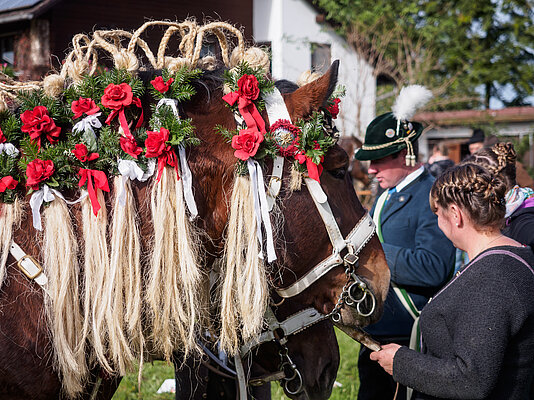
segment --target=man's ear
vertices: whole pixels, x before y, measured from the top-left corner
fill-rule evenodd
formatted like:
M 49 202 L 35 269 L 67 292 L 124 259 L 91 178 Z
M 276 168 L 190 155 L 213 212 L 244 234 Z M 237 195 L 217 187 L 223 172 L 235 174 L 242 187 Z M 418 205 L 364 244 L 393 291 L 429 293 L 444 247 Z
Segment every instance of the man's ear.
M 325 107 L 330 96 L 335 89 L 337 82 L 338 75 L 339 61 L 335 60 L 332 64 L 328 71 L 324 75 L 312 82 L 303 86 L 291 93 L 283 95 L 287 108 L 291 117 L 294 122 L 298 119 L 307 117 L 314 111 L 318 111 L 320 107 Z

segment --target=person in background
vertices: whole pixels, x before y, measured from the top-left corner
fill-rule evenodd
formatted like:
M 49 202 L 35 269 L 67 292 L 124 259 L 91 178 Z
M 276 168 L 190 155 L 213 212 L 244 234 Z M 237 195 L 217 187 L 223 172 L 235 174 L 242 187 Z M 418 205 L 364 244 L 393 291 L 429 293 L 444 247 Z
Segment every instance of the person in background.
M 484 167 L 491 173 L 501 178 L 505 183 L 507 191 L 505 198 L 506 204 L 505 224 L 502 230 L 503 234 L 514 239 L 523 244 L 528 245 L 534 249 L 534 190 L 528 187 L 520 187 L 516 181 L 516 164 L 517 158 L 515 150 L 512 143 L 498 143 L 489 148 L 484 148 L 467 158 L 464 162 L 475 163 Z
M 428 162 L 425 166 L 434 177 L 438 176 L 446 170 L 454 165 L 454 161 L 451 160 L 448 155 L 448 146 L 443 142 L 433 145 L 433 153 Z
M 469 150 L 470 154 L 473 154 L 484 147 L 485 137 L 484 131 L 481 129 L 477 128 L 476 130 L 475 128 L 471 137 L 467 143 L 468 143 Z
M 534 303 L 531 296 L 534 291 L 534 254 L 531 248 L 503 235 L 500 230 L 506 211 L 504 197 L 507 191 L 506 185 L 500 176 L 492 174 L 480 165 L 465 163 L 450 169 L 436 179 L 430 194 L 431 207 L 437 215 L 440 228 L 455 245 L 467 252 L 471 261 L 422 309 L 420 323 L 422 348 L 420 353 L 391 342 L 371 354 L 371 358 L 379 363 L 398 383 L 414 388 L 414 399 L 496 399 L 519 400 L 528 399 L 534 372 Z
M 430 297 L 441 288 L 451 275 L 454 261 L 454 249 L 451 243 L 438 228 L 437 219 L 428 205 L 428 196 L 434 179 L 417 159 L 418 151 L 417 140 L 424 129 L 420 123 L 410 120 L 416 108 L 414 104 L 425 103 L 420 99 L 429 93 L 424 87 L 416 86 L 415 90 L 402 89 L 394 107 L 394 111 L 378 116 L 367 127 L 364 144 L 354 156 L 359 160 L 370 160 L 369 173 L 374 175 L 382 189 L 386 189 L 376 201 L 371 211 L 391 274 L 391 285 L 384 308 L 384 314 L 378 323 L 365 329 L 383 344 L 396 339 L 407 346 L 419 313 Z M 358 400 L 377 400 L 392 399 L 396 389 L 396 382 L 369 358 L 370 351 L 362 345 L 358 362 L 360 382 Z M 406 398 L 406 390 L 399 391 L 398 400 Z M 404 111 L 407 106 L 413 113 Z

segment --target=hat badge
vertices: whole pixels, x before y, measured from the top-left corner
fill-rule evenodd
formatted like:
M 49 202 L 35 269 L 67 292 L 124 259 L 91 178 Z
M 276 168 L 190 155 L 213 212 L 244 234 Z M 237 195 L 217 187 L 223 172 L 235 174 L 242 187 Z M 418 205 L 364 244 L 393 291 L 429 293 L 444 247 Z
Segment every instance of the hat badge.
M 390 128 L 386 130 L 385 135 L 388 138 L 393 138 L 395 135 L 395 130 L 391 128 Z

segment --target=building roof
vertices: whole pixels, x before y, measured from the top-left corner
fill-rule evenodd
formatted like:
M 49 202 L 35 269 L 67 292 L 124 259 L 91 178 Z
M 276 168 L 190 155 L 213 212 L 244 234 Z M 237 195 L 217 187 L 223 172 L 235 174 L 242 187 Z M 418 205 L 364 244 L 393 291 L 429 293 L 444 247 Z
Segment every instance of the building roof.
M 59 2 L 61 0 L 0 0 L 0 25 L 3 24 L 33 19 L 39 16 L 46 11 L 53 5 Z
M 417 121 L 423 122 L 440 126 L 446 126 L 463 125 L 475 123 L 494 122 L 534 122 L 534 107 L 511 107 L 497 110 L 490 109 L 486 110 L 463 110 L 435 112 L 424 112 L 416 114 L 413 119 Z

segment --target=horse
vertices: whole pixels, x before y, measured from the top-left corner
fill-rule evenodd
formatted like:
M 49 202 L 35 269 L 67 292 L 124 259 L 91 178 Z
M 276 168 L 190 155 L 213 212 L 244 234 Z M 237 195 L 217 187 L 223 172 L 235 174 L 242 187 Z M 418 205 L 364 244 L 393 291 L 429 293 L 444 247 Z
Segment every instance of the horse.
M 263 244 L 259 247 L 255 229 L 245 226 L 238 216 L 243 193 L 250 199 L 250 178 L 237 176 L 234 152 L 222 135 L 214 133 L 215 128 L 231 131 L 236 127 L 235 116 L 222 99 L 224 86 L 220 71 L 203 71 L 190 82 L 194 94 L 177 105 L 180 118 L 191 121 L 200 144 L 187 148 L 186 157 L 192 176 L 190 191 L 184 182 L 186 167 L 158 165 L 158 178 L 143 182 L 125 181 L 118 177 L 105 197 L 101 188 L 66 205 L 79 196 L 75 190 L 56 197 L 44 211 L 44 233 L 35 229 L 36 212 L 29 212 L 28 201 L 22 198 L 2 207 L 2 254 L 6 266 L 0 299 L 0 351 L 4 356 L 0 377 L 0 392 L 5 398 L 110 397 L 119 382 L 118 377 L 131 367 L 132 360 L 162 356 L 168 360 L 178 348 L 186 358 L 198 350 L 197 340 L 200 332 L 214 328 L 207 310 L 209 268 L 220 258 L 233 259 L 220 270 L 218 298 L 222 306 L 219 344 L 230 354 L 237 354 L 241 344 L 260 334 L 268 292 L 267 285 L 287 302 L 290 309 L 296 305 L 313 308 L 328 317 L 354 337 L 366 341 L 357 328 L 378 320 L 389 283 L 389 272 L 381 247 L 366 213 L 356 197 L 347 174 L 348 155 L 336 144 L 324 154 L 320 184 L 305 176 L 305 186 L 289 187 L 295 179 L 295 169 L 283 168 L 272 214 L 273 242 L 277 258 L 264 269 L 257 266 Z M 131 40 L 127 49 L 112 48 L 120 43 L 112 32 L 95 32 L 95 41 L 78 35 L 74 53 L 65 64 L 66 76 L 79 76 L 72 69 L 90 67 L 78 61 L 90 59 L 98 46 L 113 53 L 117 69 L 131 67 L 135 45 L 146 24 L 137 33 L 125 35 Z M 292 122 L 305 118 L 325 106 L 337 79 L 337 62 L 323 77 L 291 93 L 281 95 Z M 295 363 L 303 363 L 309 372 L 303 374 L 304 393 L 326 398 L 333 383 L 332 366 L 337 369 L 336 356 L 327 349 L 326 365 L 308 365 L 306 342 L 289 339 L 287 346 L 296 348 Z M 143 113 L 134 108 L 109 122 L 122 139 L 132 127 L 122 123 L 127 117 L 141 122 Z M 162 22 L 191 42 L 203 29 L 191 29 L 190 21 L 183 25 Z M 26 261 L 35 266 L 43 265 L 49 284 L 40 284 L 43 273 L 28 274 Z M 185 212 L 187 200 L 185 192 L 192 193 L 197 210 L 196 218 Z M 234 27 L 218 24 L 212 28 L 224 48 L 220 33 L 223 27 L 235 33 Z M 19 261 L 5 249 L 16 245 L 24 254 Z M 261 169 L 274 175 L 275 163 L 267 159 Z M 109 282 L 119 277 L 127 282 L 122 289 Z M 152 77 L 166 57 L 159 52 Z M 274 124 L 263 109 L 261 115 L 267 126 Z M 145 116 L 152 111 L 141 96 Z M 190 51 L 194 66 L 198 52 Z M 65 94 L 61 91 L 55 95 L 64 102 Z M 362 231 L 367 232 L 363 239 L 354 238 Z M 260 357 L 269 363 L 277 363 L 270 357 Z M 240 239 L 248 234 L 251 239 L 245 243 Z M 63 278 L 54 282 L 54 272 Z M 95 212 L 95 198 L 101 209 Z M 182 180 L 175 181 L 179 170 Z M 87 49 L 85 59 L 79 54 Z M 244 267 L 235 271 L 235 264 Z M 61 129 L 73 129 L 65 124 Z

